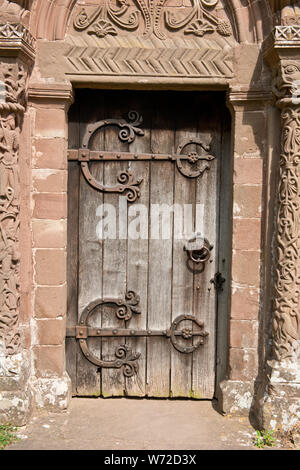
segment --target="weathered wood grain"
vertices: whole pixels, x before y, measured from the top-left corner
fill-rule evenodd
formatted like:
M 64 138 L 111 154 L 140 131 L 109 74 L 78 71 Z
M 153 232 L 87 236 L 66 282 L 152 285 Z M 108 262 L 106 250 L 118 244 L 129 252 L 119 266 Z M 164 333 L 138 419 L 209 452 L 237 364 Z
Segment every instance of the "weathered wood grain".
M 162 232 L 157 240 L 151 237 L 149 241 L 149 272 L 148 295 L 148 329 L 166 329 L 170 327 L 172 314 L 171 310 L 172 286 L 172 240 L 173 224 L 171 224 L 170 238 L 162 239 Z M 164 338 L 151 338 L 147 337 L 147 395 L 154 397 L 168 397 L 170 393 L 170 359 L 171 355 L 169 342 Z M 161 204 L 172 205 L 174 198 L 174 165 L 170 162 L 163 162 L 159 164 L 151 161 L 150 176 L 150 205 Z M 152 117 L 151 152 L 168 153 L 174 152 L 174 131 L 163 113 L 157 102 Z M 154 223 L 152 216 L 150 222 L 150 230 L 153 235 Z
M 185 244 L 192 235 L 194 230 L 194 222 L 191 231 L 192 233 L 186 233 L 182 239 L 176 238 L 176 229 L 173 238 L 173 253 L 172 308 L 172 321 L 180 315 L 185 314 L 193 315 L 193 272 L 188 269 L 187 260 L 187 254 L 184 250 Z M 184 354 L 171 347 L 171 393 L 172 397 L 190 397 L 192 394 L 192 354 Z M 178 204 L 183 210 L 185 204 L 190 204 L 193 209 L 192 215 L 194 220 L 195 214 L 195 187 L 196 181 L 185 177 L 179 172 L 175 170 L 174 191 L 174 204 Z M 186 129 L 181 121 L 179 128 L 176 132 L 175 139 L 176 149 L 182 141 L 195 136 L 196 128 L 186 127 Z M 188 347 L 192 345 L 192 340 L 186 340 L 180 339 L 181 344 Z M 179 327 L 182 328 L 186 327 L 190 328 L 192 325 L 190 321 L 180 323 Z M 188 151 L 195 150 L 194 146 L 190 146 Z M 185 227 L 183 223 L 183 232 Z
M 111 298 L 124 298 L 127 288 L 127 239 L 118 237 L 114 239 L 107 238 L 104 240 L 103 253 L 103 296 Z M 125 394 L 125 378 L 122 369 L 102 369 L 102 394 L 104 397 L 117 396 L 121 396 Z M 104 185 L 115 186 L 117 183 L 118 177 L 122 171 L 127 170 L 128 166 L 127 162 L 108 162 L 104 164 Z M 105 150 L 128 151 L 128 144 L 121 142 L 118 137 L 119 129 L 112 127 L 105 128 Z M 102 359 L 110 361 L 116 359 L 115 352 L 119 345 L 125 344 L 125 338 L 103 338 L 102 343 Z M 104 306 L 102 318 L 102 327 L 108 327 L 125 328 L 125 322 L 117 318 L 115 314 L 115 310 Z M 113 205 L 116 210 L 117 220 L 120 220 L 120 195 L 113 193 L 104 193 L 104 203 Z M 120 102 L 119 107 L 106 110 L 110 118 L 120 118 L 125 114 Z M 120 230 L 119 223 L 116 227 Z
M 138 238 L 133 237 L 134 233 L 139 231 L 142 227 L 138 225 L 137 221 L 142 219 L 144 207 L 149 208 L 149 171 L 150 167 L 149 162 L 131 162 L 130 169 L 137 178 L 143 178 L 143 182 L 140 186 L 141 193 L 136 202 L 128 205 L 129 216 L 128 221 L 127 269 L 127 282 L 128 290 L 134 290 L 140 297 L 140 306 L 141 314 L 135 315 L 127 324 L 129 329 L 147 329 L 147 323 L 148 281 L 148 229 L 145 234 L 141 232 Z M 138 375 L 126 379 L 126 392 L 128 396 L 145 396 L 146 392 L 146 371 L 147 355 L 146 338 L 131 339 L 127 338 L 126 342 L 131 349 L 141 354 L 138 363 Z M 146 152 L 150 152 L 151 125 L 151 121 L 148 115 L 142 125 L 145 135 L 141 137 L 137 137 L 130 145 L 129 150 L 135 153 Z M 142 104 L 134 100 L 131 106 L 142 115 L 144 111 Z
M 205 344 L 196 350 L 193 354 L 193 359 L 192 382 L 193 394 L 195 398 L 204 398 L 209 399 L 213 398 L 215 383 L 215 350 L 216 346 L 215 339 L 216 315 L 216 293 L 210 281 L 216 272 L 218 264 L 218 209 L 217 186 L 217 170 L 219 162 L 219 146 L 216 140 L 218 133 L 217 124 L 215 120 L 215 113 L 208 110 L 205 114 L 200 115 L 198 122 L 198 137 L 208 146 L 212 141 L 212 152 L 217 158 L 211 164 L 210 170 L 205 172 L 201 177 L 197 179 L 196 198 L 196 204 L 203 204 L 204 211 L 203 230 L 203 236 L 207 238 L 213 247 L 210 260 L 206 264 L 204 271 L 195 275 L 194 280 L 194 315 L 205 324 L 205 330 L 210 334 L 205 340 Z
M 88 123 L 107 118 L 126 118 L 129 111 L 135 109 L 145 116 L 142 126 L 145 136 L 139 136 L 129 145 L 120 141 L 118 127 L 107 128 L 93 138 L 90 146 L 91 150 L 155 153 L 175 153 L 179 144 L 187 139 L 200 138 L 207 144 L 212 143 L 212 153 L 218 158 L 210 163 L 211 169 L 195 180 L 182 175 L 173 161 L 115 161 L 89 163 L 93 176 L 104 185 L 115 186 L 121 171 L 131 170 L 136 178 L 143 178 L 140 198 L 130 204 L 123 193 L 121 206 L 118 193 L 101 193 L 90 186 L 79 172 L 79 162 L 69 163 L 69 222 L 68 267 L 69 288 L 68 295 L 68 326 L 75 326 L 84 308 L 96 298 L 123 298 L 129 289 L 140 296 L 141 315 L 135 315 L 127 322 L 117 319 L 115 307 L 107 306 L 98 309 L 90 320 L 89 326 L 155 330 L 168 330 L 176 317 L 183 314 L 194 315 L 204 323 L 209 335 L 204 345 L 192 354 L 184 354 L 177 351 L 166 337 L 128 338 L 89 338 L 88 345 L 93 353 L 104 360 L 114 361 L 116 348 L 125 343 L 135 352 L 140 352 L 138 377 L 125 378 L 122 369 L 102 369 L 101 372 L 83 356 L 75 339 L 67 339 L 67 362 L 76 395 L 175 397 L 210 399 L 214 396 L 216 363 L 216 325 L 217 295 L 210 281 L 221 266 L 218 241 L 224 231 L 225 221 L 219 224 L 219 187 L 222 180 L 221 157 L 221 127 L 217 107 L 210 105 L 209 97 L 199 93 L 103 91 L 79 93 L 87 100 L 81 102 L 78 119 L 80 126 L 73 124 L 70 141 L 78 149 Z M 164 239 L 159 233 L 159 239 L 133 239 L 130 235 L 130 225 L 139 214 L 139 203 L 151 209 L 153 204 L 174 205 L 192 204 L 193 220 L 191 231 L 195 230 L 196 204 L 202 204 L 204 211 L 203 235 L 214 247 L 203 272 L 195 272 L 187 266 L 187 254 L 183 248 L 192 233 L 185 233 L 181 240 L 174 231 L 174 217 L 171 212 L 170 238 Z M 100 219 L 96 215 L 97 207 L 103 203 L 111 204 L 115 208 L 118 223 L 116 239 L 100 239 L 96 229 Z M 119 216 L 128 212 L 132 214 L 126 220 L 119 238 Z M 181 340 L 180 344 L 188 346 L 199 339 Z M 155 232 L 154 221 L 149 218 L 149 233 Z M 180 323 L 180 328 L 191 326 L 191 321 Z M 188 150 L 200 151 L 199 146 L 190 145 Z M 222 204 L 223 211 L 228 203 L 228 197 Z M 77 348 L 77 362 L 72 359 Z M 80 200 L 76 199 L 76 184 Z M 223 309 L 227 300 L 223 299 Z
M 79 269 L 78 322 L 85 307 L 91 302 L 103 296 L 102 283 L 103 244 L 102 240 L 98 237 L 96 228 L 98 221 L 96 215 L 98 206 L 103 203 L 103 194 L 97 191 L 89 185 L 81 172 L 80 177 L 80 196 L 79 219 Z M 77 366 L 77 395 L 85 395 L 100 396 L 100 375 L 96 366 L 88 361 L 84 356 L 78 347 Z M 96 120 L 105 115 L 105 110 L 90 108 L 84 107 L 80 115 L 81 121 L 80 129 L 81 133 L 81 140 L 89 120 Z M 88 346 L 90 351 L 100 358 L 101 354 L 101 340 L 97 338 L 88 338 Z M 92 175 L 99 181 L 103 181 L 103 165 L 96 163 L 90 163 L 89 167 Z M 89 325 L 97 327 L 101 324 L 101 308 L 91 314 Z M 98 133 L 95 137 L 92 142 L 91 148 L 102 148 L 104 144 L 104 137 L 103 133 Z

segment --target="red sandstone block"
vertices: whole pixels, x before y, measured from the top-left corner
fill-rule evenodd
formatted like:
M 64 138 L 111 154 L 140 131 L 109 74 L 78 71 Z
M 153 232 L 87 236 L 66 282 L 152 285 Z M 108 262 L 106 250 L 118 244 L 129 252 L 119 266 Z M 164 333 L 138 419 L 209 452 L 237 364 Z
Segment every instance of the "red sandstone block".
M 259 290 L 254 288 L 234 288 L 232 293 L 231 314 L 231 318 L 241 320 L 257 320 L 259 312 Z
M 256 251 L 261 249 L 261 219 L 233 219 L 233 249 L 238 250 L 256 250 Z
M 55 169 L 60 170 L 67 169 L 67 145 L 65 139 L 59 138 L 53 139 L 35 139 L 35 154 L 33 158 L 33 163 L 35 168 L 42 168 Z
M 253 378 L 257 376 L 258 368 L 257 353 L 257 349 L 244 349 L 230 348 L 229 356 L 230 380 L 237 380 L 246 381 L 253 380 Z
M 234 163 L 234 184 L 263 184 L 263 160 L 259 158 L 235 158 Z
M 48 320 L 36 320 L 37 332 L 38 345 L 61 345 L 64 343 L 64 339 L 66 334 L 66 324 L 65 319 L 52 319 Z
M 63 318 L 66 314 L 67 300 L 67 289 L 66 284 L 62 286 L 46 287 L 38 286 L 35 292 L 35 303 L 34 314 L 36 318 L 56 318 L 62 316 Z
M 33 218 L 42 219 L 65 219 L 67 216 L 67 199 L 66 194 L 48 193 L 38 193 L 33 195 L 34 203 Z
M 47 108 L 36 108 L 35 129 L 35 134 L 37 137 L 50 138 L 62 138 L 66 137 L 66 115 L 64 110 L 59 108 L 55 109 Z
M 239 157 L 254 158 L 258 158 L 264 155 L 266 144 L 266 117 L 264 111 L 251 110 L 246 106 L 240 109 L 241 112 L 237 112 L 235 116 L 236 128 L 236 136 L 234 146 L 234 151 Z
M 260 253 L 253 251 L 238 251 L 233 254 L 232 273 L 232 278 L 235 283 L 244 285 L 253 286 L 259 287 L 260 283 Z
M 67 224 L 66 220 L 57 220 L 35 219 L 32 223 L 33 235 L 33 239 L 34 247 L 41 248 L 65 248 L 67 241 Z
M 65 356 L 64 346 L 35 346 L 33 350 L 34 354 L 34 360 L 35 374 L 38 378 L 41 377 L 62 376 L 63 372 L 64 372 Z
M 258 344 L 258 321 L 238 320 L 232 320 L 230 324 L 230 346 L 233 348 L 256 348 Z
M 63 170 L 45 169 L 32 169 L 33 183 L 33 189 L 38 192 L 48 193 L 55 192 L 53 193 L 63 192 L 67 192 L 67 172 Z
M 58 250 L 54 249 L 50 250 L 45 249 L 45 250 L 40 249 L 36 250 L 34 259 L 35 263 L 35 280 L 38 285 L 45 285 L 54 286 L 64 284 L 66 281 L 66 254 L 64 250 Z
M 260 218 L 262 210 L 262 186 L 234 185 L 234 206 L 233 210 L 234 216 L 238 217 L 249 218 Z

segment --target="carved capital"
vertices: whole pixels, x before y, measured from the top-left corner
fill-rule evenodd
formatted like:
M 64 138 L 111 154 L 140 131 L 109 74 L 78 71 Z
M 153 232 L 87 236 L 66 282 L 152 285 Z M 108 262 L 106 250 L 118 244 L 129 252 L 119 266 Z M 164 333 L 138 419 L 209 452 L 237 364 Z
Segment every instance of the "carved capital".
M 279 66 L 274 72 L 273 77 L 273 84 L 272 89 L 273 93 L 277 99 L 277 106 L 282 109 L 288 106 L 295 106 L 300 105 L 300 60 L 284 59 L 280 61 Z
M 274 25 L 282 25 L 286 26 L 300 24 L 300 3 L 296 0 L 269 0 L 272 8 L 274 19 Z
M 20 23 L 12 23 L 6 22 L 4 23 L 0 22 L 0 56 L 18 57 L 19 56 L 24 60 L 31 62 L 33 62 L 35 58 L 35 52 L 36 42 L 35 38 L 31 35 L 27 28 Z

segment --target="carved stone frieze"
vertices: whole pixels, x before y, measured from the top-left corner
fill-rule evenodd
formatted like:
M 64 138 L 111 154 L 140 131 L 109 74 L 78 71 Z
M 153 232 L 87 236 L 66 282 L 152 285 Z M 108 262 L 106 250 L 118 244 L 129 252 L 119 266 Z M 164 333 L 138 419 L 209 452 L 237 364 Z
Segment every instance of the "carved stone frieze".
M 18 159 L 19 161 L 19 140 L 20 126 L 25 107 L 25 91 L 26 73 L 22 65 L 17 63 L 1 62 L 0 75 L 0 341 L 5 349 L 7 355 L 18 353 L 20 346 L 21 336 L 18 328 L 19 314 L 19 267 L 20 263 L 19 242 L 20 184 Z
M 64 55 L 67 65 L 67 75 L 101 75 L 121 77 L 139 76 L 144 77 L 161 77 L 208 78 L 226 79 L 233 77 L 233 48 L 235 41 L 230 23 L 222 0 L 103 0 L 95 1 L 92 5 L 79 0 L 68 29 L 67 42 L 70 46 Z
M 102 38 L 108 35 L 116 36 L 121 31 L 135 31 L 141 28 L 141 35 L 146 38 L 150 37 L 152 34 L 162 40 L 166 40 L 171 33 L 177 31 L 181 31 L 186 35 L 204 36 L 206 34 L 215 32 L 223 36 L 230 36 L 232 33 L 231 25 L 227 18 L 221 17 L 215 12 L 216 7 L 220 5 L 220 0 L 190 0 L 190 2 L 186 2 L 170 0 L 99 0 L 99 6 L 88 11 L 85 7 L 81 8 L 79 12 L 76 16 L 73 23 L 75 30 L 80 31 L 86 30 L 88 34 Z
M 173 77 L 202 77 L 231 78 L 233 74 L 232 44 L 229 38 L 220 38 L 218 43 L 202 38 L 196 38 L 186 43 L 179 38 L 176 40 L 160 41 L 156 38 L 146 39 L 131 37 L 123 38 L 122 45 L 114 36 L 108 36 L 101 40 L 95 36 L 93 41 L 89 35 L 79 39 L 74 36 L 68 36 L 69 48 L 66 53 L 67 69 L 67 74 L 78 75 L 85 74 L 115 76 L 138 76 Z

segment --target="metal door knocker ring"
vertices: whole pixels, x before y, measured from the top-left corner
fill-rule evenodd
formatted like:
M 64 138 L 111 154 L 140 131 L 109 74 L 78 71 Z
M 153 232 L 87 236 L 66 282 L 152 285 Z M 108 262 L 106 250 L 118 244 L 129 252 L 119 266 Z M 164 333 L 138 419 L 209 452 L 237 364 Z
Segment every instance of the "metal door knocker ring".
M 201 234 L 196 234 L 196 236 L 191 239 L 184 247 L 184 249 L 187 253 L 188 257 L 188 267 L 191 268 L 192 263 L 192 269 L 195 270 L 195 266 L 196 264 L 198 269 L 202 272 L 204 270 L 206 262 L 210 259 L 213 247 L 206 238 L 202 238 Z

